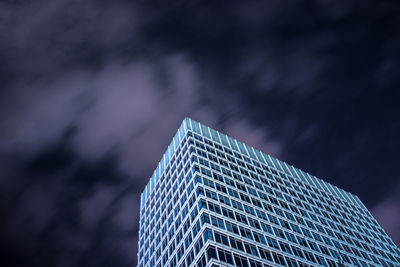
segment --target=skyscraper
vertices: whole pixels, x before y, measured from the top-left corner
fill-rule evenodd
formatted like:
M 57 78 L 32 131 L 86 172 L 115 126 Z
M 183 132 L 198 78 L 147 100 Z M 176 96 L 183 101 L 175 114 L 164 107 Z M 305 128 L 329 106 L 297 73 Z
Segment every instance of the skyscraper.
M 178 130 L 141 196 L 138 259 L 138 267 L 157 266 L 197 266 L 246 266 L 256 267 L 269 266 L 400 266 L 400 251 L 365 207 L 358 197 L 249 146 L 216 131 L 193 120 L 186 118 Z

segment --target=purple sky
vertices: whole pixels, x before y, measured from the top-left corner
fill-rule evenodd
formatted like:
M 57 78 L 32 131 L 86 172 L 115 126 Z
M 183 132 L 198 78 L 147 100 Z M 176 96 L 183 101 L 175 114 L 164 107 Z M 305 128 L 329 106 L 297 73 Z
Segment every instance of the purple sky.
M 398 167 L 400 160 L 399 79 L 400 59 L 400 6 L 398 1 L 294 1 L 290 4 L 279 1 L 246 1 L 242 2 L 222 1 L 211 4 L 201 1 L 183 1 L 165 3 L 154 1 L 41 1 L 0 1 L 0 190 L 0 232 L 1 260 L 8 266 L 135 266 L 138 234 L 139 196 L 170 141 L 184 117 L 190 117 L 351 192 L 358 195 L 396 243 L 400 244 L 400 183 Z

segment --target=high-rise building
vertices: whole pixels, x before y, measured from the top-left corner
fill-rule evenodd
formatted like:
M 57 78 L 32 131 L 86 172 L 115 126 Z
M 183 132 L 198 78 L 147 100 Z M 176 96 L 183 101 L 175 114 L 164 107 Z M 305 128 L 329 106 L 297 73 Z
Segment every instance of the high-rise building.
M 400 251 L 363 204 L 358 197 L 249 146 L 216 131 L 186 117 L 164 155 L 141 196 L 138 259 L 138 267 L 213 266 L 249 266 L 253 267 L 272 266 L 400 266 Z

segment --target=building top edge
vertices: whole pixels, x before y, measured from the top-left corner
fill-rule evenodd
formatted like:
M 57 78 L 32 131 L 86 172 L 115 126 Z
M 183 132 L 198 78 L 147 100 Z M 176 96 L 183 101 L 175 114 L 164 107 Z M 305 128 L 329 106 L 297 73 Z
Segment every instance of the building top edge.
M 184 137 L 188 130 L 214 141 L 220 144 L 245 155 L 249 158 L 263 163 L 276 169 L 281 172 L 294 177 L 297 177 L 311 185 L 331 194 L 354 204 L 360 207 L 365 207 L 361 200 L 357 196 L 334 185 L 322 179 L 316 177 L 306 172 L 269 155 L 242 142 L 230 137 L 199 122 L 187 117 L 185 117 L 172 140 L 168 146 L 141 195 L 141 203 L 140 208 L 142 209 L 155 186 L 156 186 L 159 180 L 177 148 Z

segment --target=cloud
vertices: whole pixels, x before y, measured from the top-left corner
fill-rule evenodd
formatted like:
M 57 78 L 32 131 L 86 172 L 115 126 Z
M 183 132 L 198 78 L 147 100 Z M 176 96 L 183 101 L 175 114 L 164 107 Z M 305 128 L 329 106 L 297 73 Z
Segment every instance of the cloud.
M 278 157 L 281 152 L 282 146 L 278 141 L 273 141 L 268 137 L 268 133 L 265 129 L 261 127 L 257 128 L 248 124 L 245 119 L 232 119 L 224 122 L 228 126 L 224 130 L 229 133 L 229 137 L 230 136 L 237 139 L 238 141 L 243 142 L 275 157 Z M 253 129 L 250 132 L 249 129 Z M 270 139 L 272 141 L 266 141 Z
M 25 257 L 31 266 L 132 266 L 136 264 L 139 195 L 182 120 L 188 116 L 314 174 L 322 177 L 359 195 L 368 207 L 374 206 L 374 213 L 391 234 L 396 235 L 396 217 L 387 215 L 396 213 L 400 200 L 394 197 L 382 200 L 397 182 L 398 144 L 399 126 L 396 122 L 398 91 L 398 79 L 396 75 L 399 40 L 392 26 L 396 20 L 396 8 L 387 3 L 371 6 L 368 1 L 361 5 L 343 1 L 292 2 L 289 6 L 278 1 L 210 4 L 199 1 L 188 3 L 141 3 L 129 1 L 99 2 L 52 0 L 33 2 L 4 2 L 0 3 L 0 125 L 0 173 L 5 174 L 0 179 L 1 202 L 0 245 L 16 266 L 26 266 Z
M 386 232 L 391 238 L 397 246 L 400 246 L 400 208 L 399 204 L 400 200 L 400 184 L 394 189 L 393 189 L 389 195 L 381 201 L 372 207 L 371 212 Z

